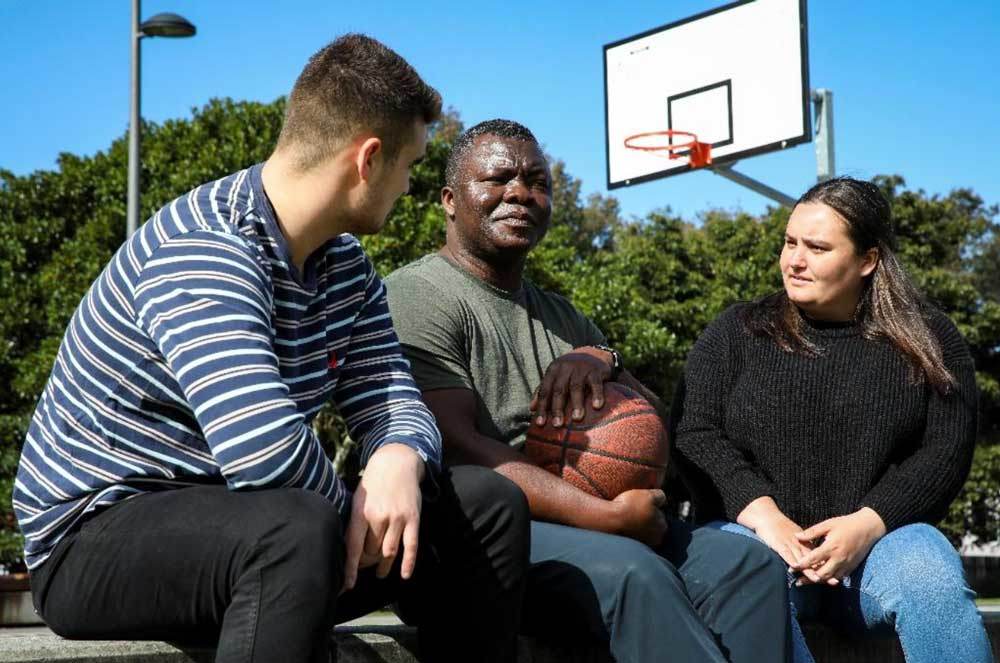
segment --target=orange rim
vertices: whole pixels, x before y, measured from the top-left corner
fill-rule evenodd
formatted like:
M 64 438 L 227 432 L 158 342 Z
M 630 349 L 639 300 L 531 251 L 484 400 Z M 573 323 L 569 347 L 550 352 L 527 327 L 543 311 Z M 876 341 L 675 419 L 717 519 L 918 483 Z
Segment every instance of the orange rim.
M 679 130 L 660 130 L 662 131 L 645 132 L 627 136 L 624 141 L 624 146 L 629 149 L 648 152 L 666 152 L 669 158 L 674 159 L 683 158 L 684 154 L 677 154 L 685 149 L 690 162 L 691 167 L 701 167 L 712 163 L 711 152 L 711 145 L 697 140 L 697 136 L 693 133 Z M 651 145 L 639 145 L 634 142 L 645 138 L 661 136 L 671 138 L 679 136 L 690 138 L 690 140 L 677 144 Z

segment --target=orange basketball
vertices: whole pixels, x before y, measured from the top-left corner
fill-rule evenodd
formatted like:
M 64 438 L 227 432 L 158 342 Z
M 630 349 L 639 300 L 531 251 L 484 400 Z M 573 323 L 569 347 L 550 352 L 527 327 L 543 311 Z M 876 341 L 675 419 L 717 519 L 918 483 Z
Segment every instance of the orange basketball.
M 582 421 L 569 420 L 560 428 L 552 427 L 550 418 L 544 426 L 531 425 L 527 433 L 525 452 L 535 463 L 586 492 L 605 499 L 612 499 L 626 490 L 640 488 L 659 488 L 663 481 L 669 454 L 668 435 L 662 421 L 651 404 L 636 392 L 619 383 L 606 383 L 604 387 L 605 405 L 599 410 L 588 409 Z

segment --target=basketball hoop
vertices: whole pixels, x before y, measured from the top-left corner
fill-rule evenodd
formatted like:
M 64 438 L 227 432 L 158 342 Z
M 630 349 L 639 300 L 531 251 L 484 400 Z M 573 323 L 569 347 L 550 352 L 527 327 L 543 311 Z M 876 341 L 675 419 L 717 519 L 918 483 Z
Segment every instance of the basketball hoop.
M 624 146 L 629 149 L 654 153 L 664 153 L 669 159 L 679 159 L 684 157 L 685 149 L 691 168 L 697 168 L 712 164 L 711 149 L 711 144 L 698 141 L 694 133 L 676 130 L 661 130 L 663 131 L 648 132 L 636 134 L 626 137 L 624 141 Z M 681 137 L 691 139 L 684 142 L 676 143 L 672 142 L 674 137 Z M 667 141 L 663 142 L 664 137 Z

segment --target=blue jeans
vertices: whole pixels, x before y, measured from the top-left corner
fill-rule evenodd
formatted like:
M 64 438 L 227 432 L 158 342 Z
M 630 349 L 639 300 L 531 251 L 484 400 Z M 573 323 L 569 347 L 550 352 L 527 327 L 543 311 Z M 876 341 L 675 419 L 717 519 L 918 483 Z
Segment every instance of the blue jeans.
M 797 620 L 820 621 L 849 632 L 877 635 L 897 634 L 907 663 L 989 663 L 993 661 L 989 639 L 974 601 L 975 593 L 967 586 L 959 554 L 934 526 L 920 523 L 905 526 L 890 532 L 875 544 L 866 559 L 837 587 L 813 585 L 791 587 L 793 663 L 814 663 Z M 718 521 L 707 526 L 760 540 L 753 531 L 738 524 Z
M 527 577 L 522 627 L 530 635 L 578 643 L 592 641 L 608 647 L 617 663 L 649 663 L 668 660 L 672 663 L 782 663 L 789 659 L 790 641 L 785 566 L 764 548 L 744 538 L 709 528 L 694 529 L 681 521 L 671 521 L 666 539 L 655 550 L 629 538 L 536 521 L 531 523 L 530 565 Z

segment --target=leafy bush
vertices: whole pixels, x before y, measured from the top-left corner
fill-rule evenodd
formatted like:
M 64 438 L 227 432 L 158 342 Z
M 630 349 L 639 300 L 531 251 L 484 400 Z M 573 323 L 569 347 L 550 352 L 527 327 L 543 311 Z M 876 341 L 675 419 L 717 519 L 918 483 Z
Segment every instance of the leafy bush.
M 960 494 L 951 505 L 948 516 L 940 527 L 956 546 L 960 544 L 964 536 L 971 535 L 980 543 L 1000 540 L 1000 444 L 977 448 L 970 474 Z

